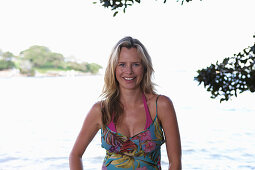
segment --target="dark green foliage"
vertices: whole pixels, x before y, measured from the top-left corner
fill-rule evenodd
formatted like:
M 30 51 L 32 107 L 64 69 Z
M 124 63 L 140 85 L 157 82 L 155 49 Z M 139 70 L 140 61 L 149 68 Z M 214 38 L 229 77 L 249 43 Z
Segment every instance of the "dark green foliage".
M 66 64 L 66 68 L 69 70 L 74 70 L 84 72 L 89 72 L 89 70 L 87 68 L 88 63 L 85 62 L 80 64 L 75 62 L 67 62 Z
M 101 3 L 103 7 L 109 8 L 114 11 L 115 11 L 113 15 L 114 16 L 116 16 L 117 15 L 119 11 L 116 10 L 120 10 L 122 9 L 124 13 L 125 13 L 128 6 L 132 6 L 135 3 L 139 3 L 142 1 L 140 0 L 100 0 L 100 5 Z M 181 0 L 181 2 L 182 6 L 185 1 L 188 2 L 193 1 L 191 0 Z M 162 1 L 165 3 L 166 3 L 166 0 Z M 92 2 L 95 4 L 98 2 Z M 179 0 L 176 1 L 179 2 Z
M 13 62 L 9 60 L 5 61 L 7 60 L 0 60 L 0 71 L 3 70 L 14 68 L 15 66 L 14 62 Z
M 103 67 L 95 63 L 89 63 L 85 62 L 81 63 L 71 62 L 67 62 L 67 69 L 72 70 L 74 70 L 84 72 L 89 72 L 93 74 L 99 73 L 97 72 Z
M 207 91 L 211 92 L 211 98 L 215 98 L 219 96 L 221 97 L 220 102 L 224 101 L 228 101 L 232 95 L 237 96 L 237 93 L 241 93 L 245 91 L 255 92 L 255 41 L 254 45 L 245 49 L 232 57 L 228 57 L 224 59 L 222 63 L 218 63 L 218 61 L 207 68 L 203 69 L 197 71 L 198 75 L 195 80 L 199 82 L 199 86 L 203 81 L 205 89 L 207 87 Z
M 88 71 L 94 74 L 98 73 L 99 69 L 103 68 L 99 65 L 95 63 L 92 63 L 87 65 Z
M 93 63 L 91 64 L 85 62 L 81 63 L 73 62 L 70 61 L 66 62 L 64 61 L 64 57 L 62 54 L 51 52 L 47 47 L 41 46 L 33 46 L 28 49 L 24 51 L 20 52 L 24 59 L 25 59 L 29 60 L 32 64 L 34 68 L 52 69 L 57 68 L 57 69 L 70 70 L 74 70 L 84 72 L 89 72 L 94 73 L 92 74 L 98 73 L 99 69 L 103 67 Z
M 6 60 L 10 60 L 15 57 L 11 52 L 7 51 L 8 52 L 4 52 L 2 55 L 3 59 Z
M 19 69 L 21 74 L 24 74 L 28 76 L 34 76 L 36 72 L 37 71 L 46 72 L 51 70 L 55 70 L 64 71 L 73 70 L 83 72 L 89 72 L 95 74 L 102 68 L 100 65 L 93 63 L 86 63 L 88 62 L 79 63 L 72 61 L 65 61 L 65 59 L 63 55 L 58 53 L 52 52 L 46 47 L 42 46 L 38 46 L 37 45 L 33 46 L 28 49 L 21 52 L 19 57 L 14 56 L 12 53 L 8 52 L 3 53 L 0 49 L 0 70 L 4 70 L 9 69 L 16 67 Z M 13 63 L 13 61 L 14 57 L 15 59 Z
M 3 70 L 15 68 L 15 64 L 12 60 L 15 56 L 10 52 L 4 52 L 4 54 L 1 50 L 0 52 L 0 55 L 2 59 L 0 59 L 0 71 Z
M 28 60 L 32 62 L 34 67 L 41 68 L 64 68 L 64 58 L 62 54 L 51 52 L 47 47 L 41 46 L 33 46 L 28 49 L 24 51 L 21 52 L 21 54 L 23 57 L 23 58 Z

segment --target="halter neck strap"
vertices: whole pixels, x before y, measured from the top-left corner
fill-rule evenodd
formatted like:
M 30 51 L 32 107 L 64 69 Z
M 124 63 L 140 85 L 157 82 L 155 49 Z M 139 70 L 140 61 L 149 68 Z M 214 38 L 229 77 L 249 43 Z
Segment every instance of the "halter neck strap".
M 150 126 L 152 122 L 151 115 L 150 115 L 147 103 L 146 98 L 144 94 L 142 94 L 143 101 L 146 114 L 146 124 L 144 130 L 145 130 Z M 114 116 L 113 118 L 112 116 L 112 119 L 110 123 L 108 124 L 108 128 L 115 132 L 117 132 L 116 127 L 113 121 Z
M 150 113 L 148 107 L 145 95 L 143 93 L 143 101 L 146 114 L 146 123 L 145 130 L 151 125 L 152 121 Z

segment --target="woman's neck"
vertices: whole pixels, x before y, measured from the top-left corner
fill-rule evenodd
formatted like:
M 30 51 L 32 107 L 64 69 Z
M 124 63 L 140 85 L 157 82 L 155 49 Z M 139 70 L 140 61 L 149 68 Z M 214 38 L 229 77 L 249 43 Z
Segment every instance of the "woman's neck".
M 124 89 L 120 90 L 120 102 L 125 106 L 133 106 L 141 102 L 142 101 L 142 97 L 143 93 L 141 89 L 133 90 L 127 90 Z

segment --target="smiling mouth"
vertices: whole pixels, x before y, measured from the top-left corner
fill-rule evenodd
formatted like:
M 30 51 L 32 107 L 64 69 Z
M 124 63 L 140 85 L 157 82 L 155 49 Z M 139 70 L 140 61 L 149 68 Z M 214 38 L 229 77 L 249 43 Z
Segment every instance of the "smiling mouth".
M 131 78 L 126 77 L 122 77 L 126 80 L 130 80 L 128 81 L 135 79 L 135 77 Z

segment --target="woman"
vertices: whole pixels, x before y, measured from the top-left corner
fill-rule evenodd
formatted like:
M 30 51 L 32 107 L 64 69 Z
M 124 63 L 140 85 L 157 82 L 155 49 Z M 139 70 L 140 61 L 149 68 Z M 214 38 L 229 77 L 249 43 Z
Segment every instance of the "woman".
M 91 141 L 100 128 L 101 130 L 102 147 L 106 149 L 106 155 L 103 164 L 102 169 L 107 169 L 111 170 L 118 169 L 135 169 L 139 170 L 154 169 L 161 169 L 160 160 L 160 147 L 165 141 L 169 163 L 169 169 L 174 170 L 181 169 L 181 143 L 175 111 L 171 100 L 165 96 L 156 94 L 154 88 L 151 78 L 153 71 L 151 59 L 144 45 L 138 40 L 131 37 L 125 37 L 116 44 L 111 54 L 105 74 L 105 83 L 103 91 L 104 100 L 100 102 L 95 103 L 87 115 L 79 135 L 70 154 L 70 170 L 78 170 L 82 169 L 82 156 Z

